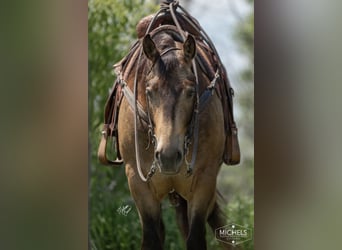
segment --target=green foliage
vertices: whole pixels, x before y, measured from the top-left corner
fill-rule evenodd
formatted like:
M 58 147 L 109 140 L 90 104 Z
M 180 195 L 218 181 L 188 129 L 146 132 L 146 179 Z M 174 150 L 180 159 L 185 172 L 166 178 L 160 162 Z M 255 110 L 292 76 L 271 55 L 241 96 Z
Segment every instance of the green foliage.
M 251 59 L 253 59 L 254 51 L 254 15 L 250 14 L 240 25 L 237 31 L 237 36 L 241 46 L 244 51 L 247 52 L 247 56 Z M 252 78 L 247 79 L 252 81 Z
M 90 181 L 89 200 L 90 198 L 90 216 L 89 220 L 90 238 L 90 243 L 91 249 L 96 249 L 100 250 L 109 249 L 139 249 L 141 235 L 141 230 L 138 216 L 133 201 L 130 197 L 126 179 L 123 167 L 117 169 L 113 169 L 100 165 L 97 159 L 96 153 L 100 137 L 100 127 L 103 120 L 103 108 L 110 89 L 112 87 L 115 77 L 111 66 L 118 61 L 128 52 L 131 45 L 136 39 L 135 26 L 142 17 L 154 12 L 158 7 L 142 0 L 90 0 L 88 3 L 88 34 L 89 100 L 89 141 L 90 163 L 89 169 Z M 133 208 L 127 216 L 117 213 L 117 209 L 124 205 L 129 205 Z
M 89 126 L 91 133 L 97 129 L 102 120 L 102 115 L 104 104 L 108 95 L 108 92 L 114 81 L 114 75 L 111 67 L 124 56 L 129 50 L 130 46 L 136 38 L 135 30 L 135 26 L 142 17 L 155 11 L 157 7 L 140 0 L 90 0 L 88 3 L 88 42 L 89 46 L 88 53 L 89 81 L 89 108 L 90 122 Z
M 253 196 L 237 196 L 235 197 L 229 201 L 229 203 L 226 208 L 226 213 L 229 217 L 234 219 L 227 222 L 229 223 L 233 223 L 252 229 L 253 232 L 254 230 L 254 201 Z M 241 246 L 245 249 L 254 249 L 254 240 L 253 240 L 245 242 Z
M 250 141 L 249 144 L 253 144 L 254 136 L 254 125 L 253 127 L 254 119 L 254 86 L 253 82 L 254 78 L 254 73 L 253 69 L 254 61 L 254 13 L 252 12 L 238 25 L 236 32 L 236 38 L 240 45 L 241 51 L 248 57 L 249 61 L 249 65 L 241 73 L 241 85 L 240 92 L 238 96 L 238 101 L 240 106 L 242 110 L 242 119 L 241 125 L 243 130 L 246 134 L 246 139 Z M 253 4 L 254 0 L 248 0 L 249 4 Z M 247 158 L 253 158 L 251 155 Z
M 254 13 L 252 9 L 250 14 L 239 24 L 236 30 L 236 38 L 241 50 L 247 57 L 249 61 L 248 65 L 240 74 L 239 90 L 236 96 L 242 114 L 238 122 L 240 134 L 240 144 L 242 152 L 243 161 L 237 168 L 229 170 L 222 169 L 220 178 L 221 180 L 221 188 L 222 192 L 228 199 L 228 204 L 226 208 L 226 214 L 228 215 L 229 223 L 235 223 L 249 228 L 254 229 L 254 65 Z M 242 249 L 254 249 L 254 240 L 242 244 Z M 253 7 L 254 0 L 245 0 Z

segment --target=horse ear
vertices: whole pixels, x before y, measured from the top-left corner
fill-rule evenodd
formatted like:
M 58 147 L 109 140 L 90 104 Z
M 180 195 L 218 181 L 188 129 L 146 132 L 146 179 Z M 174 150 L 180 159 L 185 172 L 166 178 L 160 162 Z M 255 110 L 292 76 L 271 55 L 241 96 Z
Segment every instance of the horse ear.
M 186 40 L 183 45 L 183 47 L 184 57 L 187 62 L 189 62 L 195 57 L 196 51 L 196 42 L 193 36 L 189 34 L 186 39 Z
M 160 56 L 158 50 L 156 48 L 155 44 L 152 39 L 150 35 L 148 34 L 144 37 L 143 42 L 143 49 L 144 53 L 147 57 L 149 59 L 154 63 L 159 57 Z

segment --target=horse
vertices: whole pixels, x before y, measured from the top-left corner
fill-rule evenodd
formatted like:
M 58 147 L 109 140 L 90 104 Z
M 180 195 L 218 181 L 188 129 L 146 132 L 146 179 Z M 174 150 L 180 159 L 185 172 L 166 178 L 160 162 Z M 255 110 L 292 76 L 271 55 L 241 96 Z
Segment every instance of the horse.
M 165 234 L 165 228 L 162 218 L 161 201 L 168 196 L 175 200 L 176 220 L 181 232 L 186 242 L 187 249 L 206 250 L 206 222 L 214 230 L 226 224 L 225 217 L 218 206 L 217 177 L 222 164 L 225 145 L 224 113 L 221 102 L 221 96 L 195 57 L 206 54 L 191 33 L 184 37 L 172 25 L 165 25 L 144 36 L 140 39 L 125 68 L 121 81 L 122 90 L 124 94 L 118 109 L 118 138 L 119 151 L 124 163 L 129 189 L 136 205 L 142 227 L 142 238 L 141 249 L 163 249 Z M 222 243 L 224 249 L 230 249 L 230 245 Z M 202 102 L 204 94 L 209 97 Z

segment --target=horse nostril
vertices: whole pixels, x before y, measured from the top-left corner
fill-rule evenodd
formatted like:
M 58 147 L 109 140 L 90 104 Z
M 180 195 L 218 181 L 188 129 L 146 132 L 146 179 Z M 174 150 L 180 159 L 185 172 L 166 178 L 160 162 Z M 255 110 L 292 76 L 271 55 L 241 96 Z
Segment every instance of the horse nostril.
M 156 151 L 155 154 L 155 159 L 159 161 L 160 161 L 160 151 Z
M 156 161 L 158 162 L 159 166 L 163 167 L 165 171 L 165 169 L 170 169 L 167 171 L 171 171 L 171 169 L 178 167 L 182 160 L 183 156 L 183 155 L 182 151 L 177 149 L 167 148 L 168 149 L 163 149 L 156 151 L 155 152 L 154 156 Z

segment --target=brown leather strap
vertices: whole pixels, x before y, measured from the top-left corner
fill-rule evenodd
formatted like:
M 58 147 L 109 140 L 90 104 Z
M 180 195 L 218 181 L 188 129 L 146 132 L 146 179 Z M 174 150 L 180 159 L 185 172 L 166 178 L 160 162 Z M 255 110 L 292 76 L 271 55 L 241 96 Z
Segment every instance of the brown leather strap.
M 116 124 L 117 125 L 119 105 L 120 105 L 122 98 L 122 94 L 121 87 L 118 83 L 118 81 L 116 81 L 110 94 L 107 100 L 105 108 L 105 119 L 104 123 L 100 142 L 98 150 L 98 157 L 100 162 L 105 165 L 115 166 L 119 166 L 123 164 L 123 161 L 120 154 L 119 149 L 117 130 Z M 107 157 L 107 142 L 108 136 L 116 140 L 116 145 L 115 143 L 117 153 L 115 160 L 109 160 Z
M 240 150 L 238 140 L 238 136 L 237 129 L 234 122 L 234 124 L 229 125 L 231 126 L 226 137 L 225 152 L 224 150 L 223 160 L 225 164 L 230 165 L 235 165 L 240 163 Z

